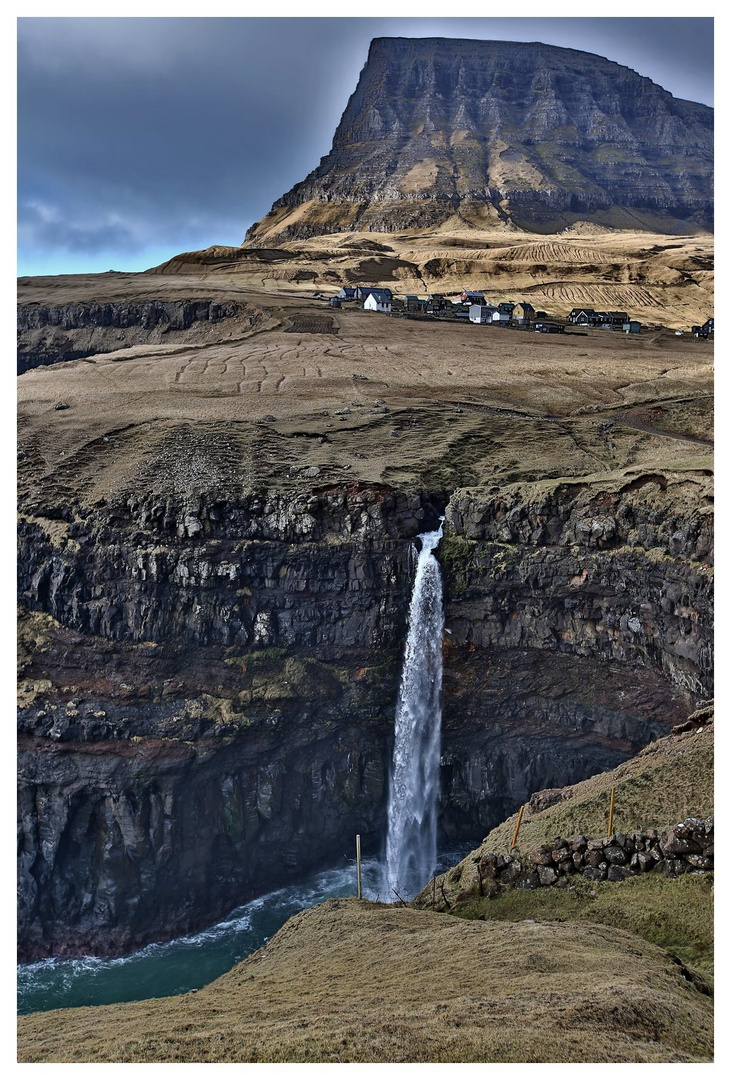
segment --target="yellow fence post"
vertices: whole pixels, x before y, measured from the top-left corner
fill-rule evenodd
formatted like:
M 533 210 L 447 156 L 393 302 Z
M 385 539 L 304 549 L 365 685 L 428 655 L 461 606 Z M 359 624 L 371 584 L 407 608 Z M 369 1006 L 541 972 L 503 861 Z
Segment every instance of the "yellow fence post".
M 525 807 L 523 804 L 520 809 L 512 842 L 511 849 L 516 846 L 519 830 L 521 825 Z
M 358 900 L 362 899 L 361 865 L 361 839 L 360 834 L 356 834 L 356 850 L 357 872 L 357 876 Z

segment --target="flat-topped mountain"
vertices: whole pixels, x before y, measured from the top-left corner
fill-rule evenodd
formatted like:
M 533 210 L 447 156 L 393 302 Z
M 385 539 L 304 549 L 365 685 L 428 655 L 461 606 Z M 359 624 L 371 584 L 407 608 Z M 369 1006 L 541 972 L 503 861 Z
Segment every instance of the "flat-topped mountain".
M 681 100 L 635 71 L 592 53 L 535 43 L 445 39 L 377 38 L 371 43 L 368 58 L 336 131 L 331 151 L 307 177 L 275 202 L 269 214 L 249 229 L 245 243 L 258 246 L 341 231 L 397 231 L 438 226 L 453 217 L 479 229 L 501 225 L 554 233 L 580 219 L 609 226 L 690 232 L 712 226 L 713 110 L 705 105 Z

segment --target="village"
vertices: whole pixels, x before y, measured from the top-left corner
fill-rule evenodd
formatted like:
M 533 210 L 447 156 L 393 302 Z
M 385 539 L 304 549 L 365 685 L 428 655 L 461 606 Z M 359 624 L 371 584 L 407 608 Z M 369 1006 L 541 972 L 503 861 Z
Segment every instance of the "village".
M 424 298 L 414 295 L 395 296 L 390 289 L 358 285 L 351 287 L 342 287 L 338 293 L 329 299 L 330 306 L 337 308 L 350 304 L 366 311 L 386 314 L 392 317 L 466 321 L 477 324 L 486 324 L 512 329 L 548 333 L 564 333 L 567 327 L 616 330 L 635 335 L 642 331 L 644 325 L 623 311 L 598 311 L 591 308 L 574 308 L 563 318 L 535 309 L 530 302 L 505 301 L 494 304 L 489 302 L 482 291 L 466 290 L 451 298 L 441 294 L 432 294 Z M 693 325 L 687 332 L 696 338 L 707 339 L 714 335 L 714 318 L 709 316 L 703 324 Z M 685 331 L 675 330 L 676 336 L 683 336 Z M 660 329 L 654 323 L 649 329 Z

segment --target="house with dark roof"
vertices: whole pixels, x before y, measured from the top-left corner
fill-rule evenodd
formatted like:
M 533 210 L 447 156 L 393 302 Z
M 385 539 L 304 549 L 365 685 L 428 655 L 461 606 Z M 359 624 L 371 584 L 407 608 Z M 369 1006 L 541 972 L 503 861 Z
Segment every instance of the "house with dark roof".
M 521 323 L 529 322 L 536 317 L 536 312 L 532 305 L 528 302 L 520 302 L 514 306 L 513 316 L 514 320 Z
M 365 299 L 363 306 L 365 310 L 390 313 L 392 309 L 392 294 L 390 290 L 386 289 L 370 289 Z
M 355 298 L 360 301 L 365 301 L 370 293 L 377 292 L 387 296 L 389 304 L 393 300 L 391 289 L 378 289 L 373 287 L 363 286 L 357 286 L 355 292 Z
M 708 338 L 709 336 L 714 334 L 714 318 L 710 318 L 701 326 L 692 326 L 691 331 L 694 337 L 699 338 Z
M 566 322 L 577 325 L 594 325 L 597 318 L 597 313 L 594 309 L 574 308 L 567 317 Z
M 351 300 L 353 301 L 357 299 L 356 294 L 356 288 L 342 287 L 336 297 L 341 300 Z

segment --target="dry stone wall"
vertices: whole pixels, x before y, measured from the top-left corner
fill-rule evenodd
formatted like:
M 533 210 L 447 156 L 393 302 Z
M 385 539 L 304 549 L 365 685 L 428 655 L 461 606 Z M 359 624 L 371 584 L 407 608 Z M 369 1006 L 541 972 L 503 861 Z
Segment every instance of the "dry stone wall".
M 463 873 L 462 866 L 457 866 L 436 883 L 436 908 L 443 910 L 477 895 L 495 897 L 507 888 L 535 889 L 552 886 L 568 887 L 573 876 L 579 875 L 590 881 L 622 881 L 648 872 L 661 873 L 668 877 L 677 877 L 686 873 L 708 873 L 714 870 L 714 819 L 688 818 L 661 835 L 656 829 L 625 834 L 618 832 L 600 839 L 590 839 L 581 834 L 569 839 L 556 837 L 553 842 L 523 853 L 516 846 L 508 855 L 488 852 L 473 857 L 475 868 L 471 881 L 450 903 L 443 885 L 457 882 Z

